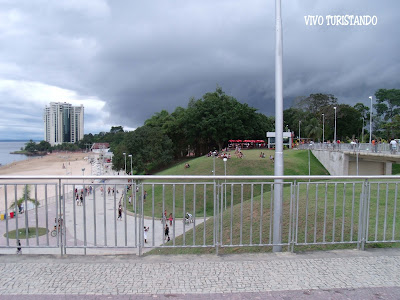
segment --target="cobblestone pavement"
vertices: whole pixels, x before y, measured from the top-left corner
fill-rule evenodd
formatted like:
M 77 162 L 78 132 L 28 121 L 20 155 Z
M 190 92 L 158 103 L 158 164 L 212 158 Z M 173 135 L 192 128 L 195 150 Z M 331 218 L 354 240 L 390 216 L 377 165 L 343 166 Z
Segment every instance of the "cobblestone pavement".
M 275 254 L 252 254 L 219 256 L 211 255 L 151 256 L 140 257 L 134 256 L 63 256 L 6 255 L 0 256 L 0 299 L 35 299 L 150 299 L 155 298 L 166 299 L 333 299 L 400 299 L 400 249 L 383 249 L 366 251 L 347 250 L 298 254 L 285 253 Z

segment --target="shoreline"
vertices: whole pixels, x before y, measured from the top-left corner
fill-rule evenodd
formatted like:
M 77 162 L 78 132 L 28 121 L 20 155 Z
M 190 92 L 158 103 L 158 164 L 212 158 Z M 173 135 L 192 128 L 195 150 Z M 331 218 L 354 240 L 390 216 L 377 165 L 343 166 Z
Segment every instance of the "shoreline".
M 0 166 L 0 176 L 30 176 L 43 175 L 47 176 L 68 175 L 73 176 L 82 175 L 82 168 L 86 168 L 90 175 L 91 165 L 89 161 L 89 157 L 95 155 L 94 153 L 74 152 L 64 152 L 66 151 L 48 154 L 44 156 L 33 156 L 21 161 L 15 161 L 9 164 Z M 18 180 L 11 180 L 5 179 L 0 182 L 0 211 L 1 213 L 5 211 L 5 195 L 7 195 L 7 202 L 8 210 L 11 202 L 22 197 L 25 184 L 34 185 L 38 188 L 32 188 L 30 195 L 33 200 L 36 196 L 39 202 L 43 201 L 47 192 L 47 197 L 54 197 L 56 193 L 55 189 L 50 188 L 50 185 L 57 183 L 57 180 L 48 180 L 45 182 L 38 180 L 31 180 L 18 183 Z M 46 184 L 48 184 L 49 188 L 46 188 Z

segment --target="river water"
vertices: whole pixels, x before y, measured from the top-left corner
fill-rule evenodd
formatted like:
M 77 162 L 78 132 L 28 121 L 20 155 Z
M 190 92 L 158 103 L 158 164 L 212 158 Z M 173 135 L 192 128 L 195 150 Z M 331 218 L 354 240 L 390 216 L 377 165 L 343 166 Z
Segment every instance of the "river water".
M 25 148 L 26 141 L 0 141 L 0 164 L 3 165 L 9 164 L 16 161 L 19 161 L 28 159 L 28 156 L 27 156 L 23 154 L 10 154 L 10 152 L 21 150 L 21 147 Z

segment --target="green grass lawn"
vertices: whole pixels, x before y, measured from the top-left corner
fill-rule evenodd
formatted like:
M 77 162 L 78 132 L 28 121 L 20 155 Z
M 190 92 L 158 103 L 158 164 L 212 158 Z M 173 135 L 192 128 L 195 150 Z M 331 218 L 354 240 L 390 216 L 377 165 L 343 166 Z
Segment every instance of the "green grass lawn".
M 49 231 L 45 228 L 38 227 L 38 233 L 36 236 L 36 227 L 29 227 L 28 230 L 28 238 L 33 238 L 37 236 L 41 236 L 46 234 Z M 26 237 L 26 229 L 24 228 L 19 228 L 18 231 L 18 238 L 21 239 L 25 239 Z M 16 239 L 16 230 L 11 230 L 13 231 L 9 231 L 8 236 L 11 239 Z M 4 234 L 4 237 L 6 237 L 6 234 Z
M 292 190 L 289 182 L 284 189 L 283 218 L 283 243 L 288 243 L 296 233 L 298 243 L 314 243 L 316 245 L 296 246 L 296 249 L 306 250 L 313 249 L 326 249 L 355 248 L 358 235 L 358 222 L 360 211 L 360 201 L 364 181 L 349 181 L 335 183 L 328 181 L 316 183 L 301 182 L 299 186 L 297 206 L 290 202 Z M 271 244 L 272 234 L 272 203 L 271 184 L 251 181 L 239 185 L 228 181 L 226 194 L 227 204 L 222 214 L 222 231 L 219 236 L 225 245 L 233 245 L 220 250 L 223 253 L 271 251 L 271 246 L 256 247 L 249 247 L 245 245 Z M 173 209 L 176 217 L 183 217 L 185 211 L 191 212 L 198 218 L 209 217 L 207 222 L 198 226 L 175 239 L 175 245 L 194 246 L 203 246 L 199 248 L 157 249 L 149 253 L 201 253 L 214 252 L 216 248 L 207 248 L 213 244 L 214 216 L 213 189 L 213 182 L 183 185 L 178 183 L 159 186 L 144 182 L 144 188 L 149 193 L 144 207 L 145 215 L 151 215 L 153 207 L 152 198 L 154 194 L 154 207 L 155 215 L 160 215 L 165 208 L 169 214 Z M 396 184 L 388 180 L 388 184 L 371 183 L 369 205 L 367 231 L 369 241 L 384 239 L 400 239 L 396 235 L 400 230 L 399 206 L 395 197 Z M 258 150 L 244 151 L 245 156 L 242 160 L 235 157 L 228 161 L 227 175 L 273 175 L 273 162 L 268 159 L 269 155 L 273 155 L 274 151 L 265 151 L 267 159 L 260 158 Z M 163 175 L 212 175 L 213 159 L 209 157 L 201 157 L 190 161 L 191 168 L 185 169 L 183 163 L 159 173 Z M 284 152 L 285 175 L 308 175 L 308 151 L 289 150 Z M 329 174 L 311 153 L 311 175 L 327 175 Z M 223 160 L 216 159 L 216 174 L 223 174 L 224 170 Z M 292 209 L 297 220 L 298 228 L 292 228 L 293 220 L 289 217 Z M 397 244 L 372 244 L 366 247 L 397 246 Z M 333 242 L 340 243 L 335 245 L 324 244 Z M 204 194 L 207 201 L 204 205 Z M 224 191 L 220 197 L 225 197 Z
M 301 183 L 298 192 L 298 203 L 297 207 L 290 200 L 291 191 L 289 187 L 284 188 L 283 201 L 283 223 L 282 242 L 287 243 L 296 236 L 298 243 L 315 243 L 312 245 L 296 246 L 295 250 L 314 250 L 356 248 L 359 229 L 360 197 L 363 187 L 363 181 L 333 183 L 328 181 L 319 183 Z M 220 249 L 220 253 L 263 252 L 271 251 L 271 246 L 249 247 L 245 245 L 271 244 L 272 236 L 272 218 L 271 211 L 273 206 L 270 191 L 244 201 L 229 206 L 222 212 L 222 232 L 219 237 L 224 245 L 232 246 Z M 383 240 L 398 240 L 400 229 L 399 210 L 395 197 L 396 183 L 390 182 L 382 184 L 377 182 L 370 185 L 371 198 L 365 200 L 369 202 L 367 233 L 368 241 Z M 205 224 L 201 224 L 175 239 L 175 245 L 186 246 L 202 246 L 202 248 L 170 248 L 156 249 L 150 252 L 162 254 L 187 253 L 213 253 L 215 248 L 205 246 L 213 245 L 214 218 L 210 218 Z M 398 243 L 370 243 L 365 247 L 397 247 Z M 296 212 L 292 216 L 297 219 L 298 228 L 293 227 L 293 219 L 289 219 L 292 211 Z M 290 234 L 288 228 L 292 228 Z
M 213 194 L 214 188 L 214 181 L 200 182 L 197 185 L 189 184 L 184 185 L 185 180 L 178 183 L 163 181 L 164 185 L 160 185 L 161 181 L 143 182 L 143 188 L 147 193 L 147 197 L 144 206 L 144 214 L 148 216 L 152 216 L 153 206 L 153 195 L 154 197 L 154 212 L 156 216 L 161 216 L 162 212 L 167 208 L 168 213 L 175 209 L 175 217 L 183 217 L 186 211 L 203 214 L 204 198 L 206 199 L 206 216 L 212 216 L 214 212 Z M 232 155 L 232 158 L 227 161 L 227 175 L 274 175 L 274 162 L 269 159 L 269 155 L 274 155 L 274 150 L 263 150 L 267 158 L 259 158 L 260 150 L 243 150 L 244 158 L 240 159 Z M 189 160 L 190 168 L 185 168 L 185 161 L 161 172 L 155 175 L 212 175 L 213 167 L 213 158 L 205 156 Z M 300 151 L 296 150 L 286 150 L 284 153 L 285 175 L 308 175 L 308 152 L 305 150 Z M 235 186 L 233 190 L 234 200 L 233 204 L 237 204 L 243 192 L 244 201 L 250 199 L 251 184 L 244 184 L 242 193 L 240 186 Z M 314 175 L 330 175 L 316 158 L 310 153 L 311 174 Z M 224 163 L 222 159 L 216 158 L 215 163 L 216 175 L 224 175 Z M 253 198 L 261 194 L 261 188 L 254 190 Z M 270 192 L 270 186 L 266 184 L 263 188 L 263 192 Z M 230 188 L 227 192 L 227 197 L 232 197 Z M 232 183 L 228 179 L 227 184 Z M 132 206 L 128 209 L 132 210 Z

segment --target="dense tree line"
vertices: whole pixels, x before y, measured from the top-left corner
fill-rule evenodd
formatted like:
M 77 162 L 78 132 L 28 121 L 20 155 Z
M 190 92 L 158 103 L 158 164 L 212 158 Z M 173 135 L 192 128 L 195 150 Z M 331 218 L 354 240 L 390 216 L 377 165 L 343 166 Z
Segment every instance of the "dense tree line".
M 295 136 L 299 136 L 299 125 L 301 132 L 301 137 L 306 137 L 316 141 L 322 141 L 323 136 L 328 140 L 333 141 L 334 137 L 335 108 L 336 106 L 336 127 L 337 139 L 345 142 L 355 139 L 366 142 L 369 141 L 370 107 L 359 102 L 352 106 L 345 104 L 339 104 L 335 96 L 327 94 L 312 94 L 307 97 L 301 97 L 295 101 L 292 107 L 284 111 L 284 123 L 290 130 L 295 132 Z M 376 114 L 372 116 L 372 134 L 373 138 L 387 140 L 400 136 L 400 90 L 394 89 L 389 90 L 385 89 L 380 89 L 375 93 L 376 103 L 372 106 L 376 110 Z M 322 131 L 324 126 L 324 136 Z
M 269 118 L 262 114 L 258 113 L 256 109 L 238 101 L 234 97 L 226 95 L 219 86 L 215 92 L 207 93 L 200 99 L 190 99 L 187 108 L 177 107 L 171 114 L 165 110 L 155 113 L 152 117 L 145 121 L 144 126 L 137 128 L 134 132 L 125 133 L 120 141 L 112 146 L 115 157 L 113 163 L 114 169 L 123 169 L 125 162 L 122 153 L 132 154 L 132 165 L 135 173 L 146 173 L 169 164 L 172 160 L 184 157 L 189 153 L 198 156 L 204 155 L 211 150 L 226 148 L 229 139 L 264 139 L 267 131 L 273 131 L 273 118 Z
M 178 107 L 171 113 L 165 110 L 155 113 L 152 117 L 145 121 L 144 125 L 131 132 L 125 132 L 122 126 L 112 127 L 110 131 L 97 134 L 86 134 L 82 140 L 75 144 L 64 144 L 53 147 L 48 143 L 43 141 L 37 144 L 31 141 L 26 146 L 26 151 L 40 151 L 88 149 L 93 143 L 108 142 L 114 155 L 113 168 L 117 170 L 123 169 L 125 165 L 125 160 L 122 153 L 132 154 L 132 167 L 135 174 L 149 173 L 191 153 L 196 156 L 204 155 L 211 150 L 224 148 L 227 144 L 229 139 L 265 139 L 266 131 L 274 131 L 274 118 L 265 116 L 253 108 L 224 93 L 219 86 L 214 92 L 206 93 L 199 99 L 190 99 L 187 108 Z M 301 120 L 301 136 L 309 138 L 315 141 L 322 141 L 322 135 L 327 140 L 333 140 L 334 134 L 335 106 L 337 125 L 337 139 L 345 142 L 355 138 L 361 141 L 369 141 L 369 130 L 370 108 L 362 103 L 358 103 L 353 106 L 345 104 L 339 104 L 337 99 L 334 95 L 318 93 L 303 97 L 299 97 L 290 108 L 284 110 L 284 126 L 294 132 L 295 136 L 299 136 L 299 126 Z M 400 90 L 394 89 L 390 90 L 380 89 L 375 93 L 376 99 L 374 106 L 376 113 L 373 117 L 373 138 L 388 139 L 400 136 Z M 127 170 L 130 171 L 130 158 L 127 157 Z

